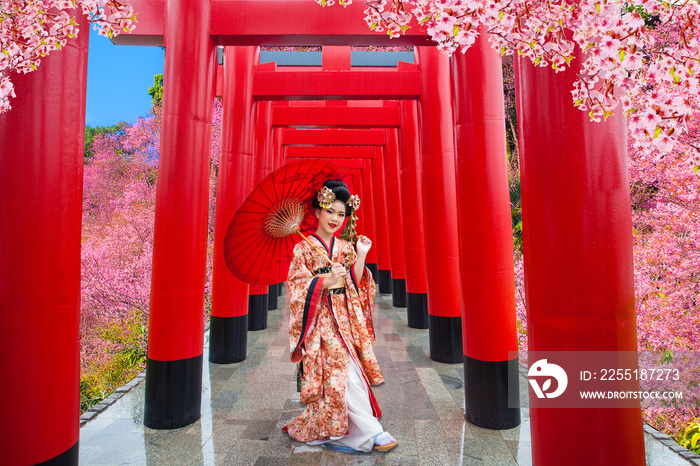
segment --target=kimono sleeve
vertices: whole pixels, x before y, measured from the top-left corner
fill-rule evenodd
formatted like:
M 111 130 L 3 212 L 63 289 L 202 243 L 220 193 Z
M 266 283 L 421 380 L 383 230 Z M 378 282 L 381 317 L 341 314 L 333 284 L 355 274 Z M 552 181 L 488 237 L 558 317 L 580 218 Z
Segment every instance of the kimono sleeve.
M 314 327 L 316 314 L 321 302 L 323 278 L 314 277 L 312 269 L 313 259 L 311 253 L 303 242 L 295 246 L 287 280 L 290 294 L 290 320 L 289 324 L 290 340 L 290 350 L 292 362 L 297 362 L 301 360 L 306 339 L 310 336 Z
M 359 295 L 363 314 L 367 323 L 367 328 L 373 343 L 375 338 L 372 314 L 372 310 L 376 293 L 376 286 L 370 270 L 365 265 L 362 277 L 358 284 L 358 282 L 354 272 L 354 266 L 357 259 L 357 254 L 354 248 L 351 246 L 352 262 L 351 260 L 352 266 L 350 268 L 350 276 L 354 286 Z

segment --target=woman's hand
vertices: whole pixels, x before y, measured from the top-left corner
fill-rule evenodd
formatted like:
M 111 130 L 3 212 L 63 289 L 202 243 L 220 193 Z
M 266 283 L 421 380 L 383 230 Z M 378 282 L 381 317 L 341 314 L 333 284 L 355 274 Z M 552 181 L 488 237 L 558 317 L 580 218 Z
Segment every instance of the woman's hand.
M 356 246 L 358 255 L 366 256 L 372 245 L 372 241 L 364 235 L 358 235 L 357 240 L 357 244 Z
M 331 270 L 331 276 L 324 280 L 324 285 L 328 285 L 327 287 L 333 286 L 338 283 L 341 278 L 347 276 L 347 270 L 342 264 L 338 263 L 333 263 Z

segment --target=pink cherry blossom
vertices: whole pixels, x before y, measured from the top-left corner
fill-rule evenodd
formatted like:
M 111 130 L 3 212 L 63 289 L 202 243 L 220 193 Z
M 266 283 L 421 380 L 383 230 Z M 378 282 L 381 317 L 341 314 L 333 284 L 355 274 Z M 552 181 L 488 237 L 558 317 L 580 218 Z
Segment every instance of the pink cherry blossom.
M 449 54 L 470 47 L 481 29 L 489 32 L 491 45 L 503 54 L 517 53 L 530 59 L 535 65 L 552 67 L 556 71 L 562 71 L 576 55 L 585 57 L 582 71 L 572 93 L 574 105 L 589 114 L 592 120 L 600 121 L 617 111 L 645 115 L 630 120 L 630 134 L 639 141 L 634 147 L 662 155 L 676 149 L 693 153 L 700 147 L 695 139 L 687 137 L 690 106 L 670 106 L 665 102 L 678 98 L 697 101 L 700 95 L 698 72 L 700 65 L 700 4 L 696 2 L 659 2 L 655 0 L 631 0 L 627 2 L 601 2 L 597 0 L 542 2 L 531 0 L 384 0 L 367 2 L 365 22 L 376 31 L 387 29 L 392 38 L 403 33 L 414 16 L 442 50 Z M 661 87 L 669 96 L 653 93 Z M 630 106 L 630 96 L 635 96 L 634 105 Z M 316 0 L 323 5 L 331 5 L 324 0 Z M 656 140 L 663 133 L 662 140 Z
M 101 34 L 111 37 L 123 31 L 128 32 L 133 30 L 136 17 L 131 6 L 119 0 L 44 0 L 37 1 L 15 0 L 5 0 L 0 3 L 0 48 L 3 57 L 0 61 L 0 78 L 3 83 L 10 80 L 10 73 L 28 73 L 40 66 L 41 58 L 64 47 L 68 39 L 76 37 L 79 32 L 74 15 L 81 12 L 99 29 Z M 14 93 L 0 93 L 0 113 L 10 109 L 10 98 L 15 97 Z
M 83 225 L 81 252 L 82 267 L 80 332 L 81 380 L 99 378 L 118 381 L 117 386 L 127 382 L 135 369 L 113 368 L 113 362 L 119 353 L 131 349 L 128 345 L 136 344 L 142 353 L 146 350 L 146 332 L 149 304 L 156 186 L 161 118 L 159 109 L 155 109 L 153 113 L 130 124 L 124 123 L 118 132 L 96 136 L 92 146 L 94 154 L 85 165 L 84 174 Z M 221 102 L 217 100 L 214 105 L 212 128 L 212 162 L 210 174 L 209 232 L 205 305 L 208 310 L 211 306 L 211 272 L 212 268 L 214 200 L 221 142 Z M 138 342 L 129 341 L 127 335 L 135 329 L 142 329 Z M 142 370 L 144 362 L 140 362 L 135 372 Z

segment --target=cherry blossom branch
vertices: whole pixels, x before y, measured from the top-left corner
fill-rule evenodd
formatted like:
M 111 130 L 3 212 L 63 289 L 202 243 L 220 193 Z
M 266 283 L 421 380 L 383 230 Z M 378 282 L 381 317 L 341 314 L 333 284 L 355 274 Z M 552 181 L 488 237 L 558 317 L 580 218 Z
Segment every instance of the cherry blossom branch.
M 69 39 L 76 37 L 79 31 L 74 14 L 76 9 L 84 14 L 101 35 L 112 37 L 122 32 L 130 32 L 135 28 L 136 16 L 129 4 L 120 0 L 2 0 L 0 6 L 0 114 L 11 109 L 10 100 L 16 96 L 10 73 L 27 73 L 37 69 L 43 57 L 64 47 Z
M 593 121 L 601 121 L 614 113 L 619 104 L 629 117 L 630 132 L 637 141 L 637 148 L 646 147 L 648 151 L 663 154 L 677 147 L 688 152 L 689 162 L 700 156 L 696 144 L 688 144 L 682 137 L 686 132 L 689 115 L 700 94 L 700 46 L 696 24 L 700 14 L 700 4 L 689 0 L 670 3 L 658 0 L 631 0 L 626 3 L 608 0 L 563 0 L 559 2 L 520 0 L 382 0 L 367 2 L 365 22 L 373 29 L 381 32 L 385 27 L 390 36 L 397 37 L 406 30 L 410 21 L 415 17 L 442 50 L 448 54 L 469 48 L 474 42 L 480 28 L 488 32 L 492 46 L 503 54 L 517 53 L 528 58 L 537 66 L 551 66 L 556 72 L 564 70 L 576 54 L 582 57 L 583 65 L 572 92 L 573 105 L 587 112 Z M 656 31 L 670 31 L 671 39 L 661 43 L 657 42 Z M 651 20 L 650 25 L 646 25 L 642 13 Z M 318 2 L 329 6 L 332 0 Z M 632 99 L 640 94 L 645 98 Z

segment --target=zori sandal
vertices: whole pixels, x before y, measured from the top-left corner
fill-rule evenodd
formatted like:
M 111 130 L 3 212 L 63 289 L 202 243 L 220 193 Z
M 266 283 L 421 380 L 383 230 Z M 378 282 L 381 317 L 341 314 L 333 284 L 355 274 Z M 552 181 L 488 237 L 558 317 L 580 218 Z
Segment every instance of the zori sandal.
M 375 437 L 375 445 L 373 446 L 373 450 L 385 452 L 392 449 L 398 445 L 398 441 L 386 432 L 382 432 Z
M 383 445 L 375 445 L 373 448 L 374 450 L 384 452 L 388 451 L 392 449 L 398 445 L 398 441 L 394 440 L 393 442 Z

